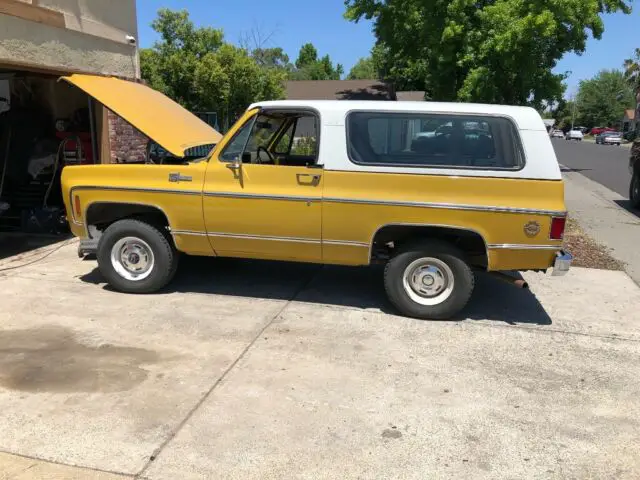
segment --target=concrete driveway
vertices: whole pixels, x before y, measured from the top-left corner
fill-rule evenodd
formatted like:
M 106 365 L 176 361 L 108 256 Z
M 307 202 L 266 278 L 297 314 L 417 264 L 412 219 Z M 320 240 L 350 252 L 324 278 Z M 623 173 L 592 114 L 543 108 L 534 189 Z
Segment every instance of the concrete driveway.
M 624 273 L 574 269 L 565 279 L 527 273 L 533 291 L 522 291 L 482 275 L 471 303 L 458 321 L 424 322 L 396 316 L 384 299 L 380 271 L 219 259 L 186 259 L 171 290 L 158 295 L 130 296 L 105 289 L 92 261 L 78 261 L 72 243 L 54 252 L 50 249 L 0 261 L 0 411 L 0 478 L 121 478 L 116 475 L 152 479 L 215 478 L 456 478 L 640 478 L 640 290 Z M 35 260 L 48 252 L 53 252 L 36 264 L 9 271 L 2 269 Z

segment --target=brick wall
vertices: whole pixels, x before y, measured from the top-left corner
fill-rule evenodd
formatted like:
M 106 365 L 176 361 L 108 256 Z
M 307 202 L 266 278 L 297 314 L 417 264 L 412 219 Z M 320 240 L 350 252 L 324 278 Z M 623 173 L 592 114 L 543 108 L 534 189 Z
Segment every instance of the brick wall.
M 144 162 L 146 157 L 146 149 L 148 141 L 147 137 L 129 123 L 109 110 L 108 112 L 109 132 L 109 137 L 111 156 L 111 163 L 124 162 Z

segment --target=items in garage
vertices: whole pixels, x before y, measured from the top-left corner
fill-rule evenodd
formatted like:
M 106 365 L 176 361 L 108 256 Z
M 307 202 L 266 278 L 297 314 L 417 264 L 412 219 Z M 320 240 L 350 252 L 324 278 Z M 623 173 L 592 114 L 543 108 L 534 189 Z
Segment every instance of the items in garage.
M 97 160 L 92 145 L 92 126 L 87 95 L 58 82 L 57 77 L 18 72 L 0 73 L 4 79 L 0 81 L 0 231 L 17 231 L 56 234 L 68 232 L 61 195 L 60 180 L 62 169 L 67 165 L 90 164 Z

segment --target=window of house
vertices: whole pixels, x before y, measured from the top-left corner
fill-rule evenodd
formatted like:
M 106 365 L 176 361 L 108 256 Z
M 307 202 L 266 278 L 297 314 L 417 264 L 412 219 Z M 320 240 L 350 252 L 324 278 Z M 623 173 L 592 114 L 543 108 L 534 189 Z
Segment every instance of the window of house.
M 524 156 L 517 130 L 511 120 L 501 117 L 489 117 L 465 115 L 425 114 L 410 114 L 390 112 L 353 112 L 347 118 L 348 150 L 351 161 L 358 164 L 412 167 L 501 169 L 521 169 L 524 165 Z

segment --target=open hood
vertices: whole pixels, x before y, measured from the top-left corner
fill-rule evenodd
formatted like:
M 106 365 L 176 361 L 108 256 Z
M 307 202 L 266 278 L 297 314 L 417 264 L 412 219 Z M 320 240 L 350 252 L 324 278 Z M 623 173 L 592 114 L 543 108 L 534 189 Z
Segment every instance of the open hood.
M 79 74 L 61 77 L 61 79 L 79 88 L 119 116 L 127 121 L 148 137 L 174 155 L 184 158 L 186 149 L 201 145 L 218 143 L 222 135 L 206 123 L 163 94 L 142 84 L 110 77 Z

